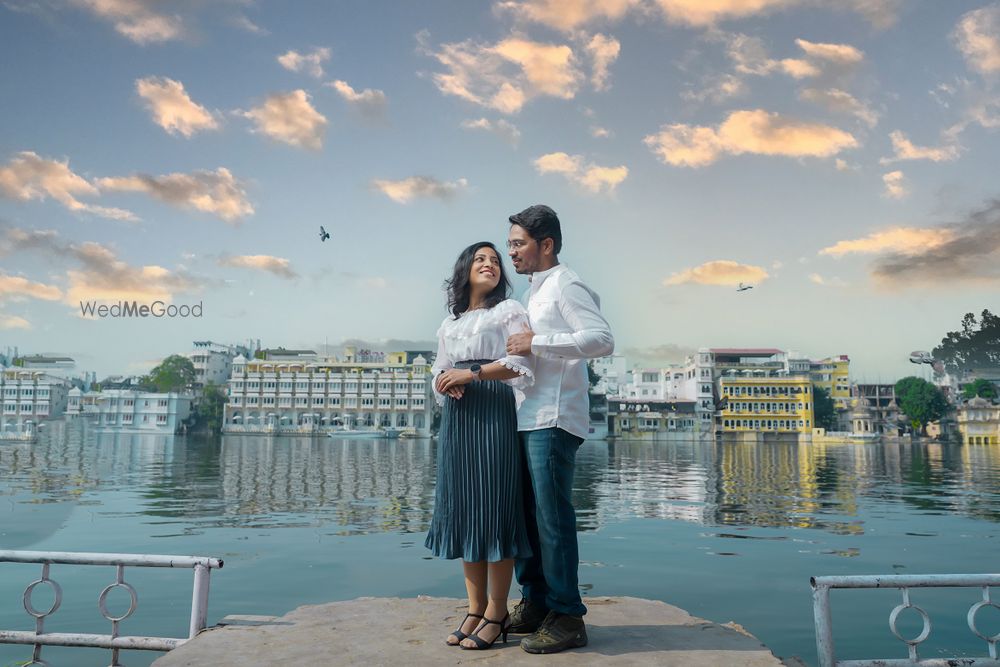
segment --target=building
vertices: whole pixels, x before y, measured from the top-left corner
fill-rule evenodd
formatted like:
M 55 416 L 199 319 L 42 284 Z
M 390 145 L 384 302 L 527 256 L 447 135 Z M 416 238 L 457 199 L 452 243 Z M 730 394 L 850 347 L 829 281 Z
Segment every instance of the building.
M 875 433 L 890 436 L 895 436 L 901 434 L 900 423 L 902 416 L 895 399 L 895 385 L 879 383 L 860 383 L 852 386 L 851 390 L 852 396 L 850 418 L 850 431 L 857 433 Z
M 193 344 L 195 349 L 187 354 L 195 369 L 195 375 L 194 388 L 199 389 L 210 383 L 221 386 L 226 384 L 231 375 L 232 362 L 235 357 L 242 354 L 245 358 L 252 355 L 247 347 L 221 344 L 210 341 L 194 341 Z
M 755 432 L 767 435 L 798 437 L 811 434 L 813 426 L 813 397 L 811 380 L 806 376 L 767 375 L 765 370 L 743 370 L 743 376 L 739 376 L 731 369 L 732 373 L 720 379 L 721 408 L 719 420 L 722 436 L 738 436 Z
M 624 355 L 614 354 L 609 356 L 596 359 L 592 362 L 594 370 L 601 378 L 592 389 L 594 393 L 612 396 L 618 396 L 623 386 L 627 384 L 629 380 L 628 375 L 627 362 Z
M 849 376 L 849 367 L 850 361 L 848 355 L 840 355 L 835 357 L 828 357 L 824 359 L 810 362 L 809 374 L 814 386 L 824 388 L 833 400 L 835 409 L 839 411 L 844 411 L 850 408 L 851 390 Z
M 688 400 L 643 400 L 609 397 L 608 404 L 608 436 L 616 438 L 650 440 L 666 440 L 676 437 L 692 438 L 703 432 L 697 415 L 695 402 Z
M 11 368 L 0 367 L 0 409 L 0 428 L 4 431 L 21 431 L 37 426 L 40 421 L 59 417 L 66 411 L 69 382 L 64 378 L 38 370 L 16 366 Z
M 141 432 L 173 434 L 179 431 L 183 421 L 190 416 L 193 396 L 176 392 L 163 393 L 147 392 L 131 389 L 107 389 L 100 392 L 88 392 L 84 394 L 78 387 L 69 391 L 71 409 L 67 410 L 67 414 L 86 414 L 101 431 Z
M 980 397 L 976 397 L 958 406 L 957 411 L 958 430 L 961 434 L 963 444 L 970 445 L 991 445 L 1000 444 L 1000 406 L 987 399 Z
M 349 346 L 342 361 L 335 357 L 317 357 L 314 352 L 305 350 L 263 350 L 259 359 L 234 358 L 227 390 L 229 398 L 225 407 L 223 433 L 296 433 L 389 427 L 425 436 L 430 434 L 433 404 L 429 358 L 419 354 L 411 357 L 405 352 L 373 353 L 360 354 Z

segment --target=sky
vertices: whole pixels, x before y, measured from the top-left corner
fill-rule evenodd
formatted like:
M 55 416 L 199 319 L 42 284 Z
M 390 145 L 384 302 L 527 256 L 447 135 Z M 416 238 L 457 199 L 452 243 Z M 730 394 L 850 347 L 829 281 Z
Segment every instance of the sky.
M 143 373 L 166 355 L 191 351 L 193 341 L 240 342 L 337 352 L 346 340 L 383 349 L 433 349 L 435 333 L 446 312 L 442 284 L 463 247 L 482 240 L 505 244 L 509 216 L 536 202 L 551 205 L 562 220 L 564 244 L 560 259 L 600 295 L 620 353 L 645 366 L 675 361 L 699 347 L 779 347 L 809 356 L 850 355 L 853 380 L 890 381 L 911 373 L 910 351 L 931 349 L 970 312 L 1000 308 L 1000 2 L 915 0 L 503 0 L 484 2 L 191 0 L 0 0 L 0 350 L 68 355 L 97 375 Z M 82 314 L 81 304 L 123 301 L 200 306 L 201 317 L 104 318 Z M 516 296 L 528 283 L 511 271 Z

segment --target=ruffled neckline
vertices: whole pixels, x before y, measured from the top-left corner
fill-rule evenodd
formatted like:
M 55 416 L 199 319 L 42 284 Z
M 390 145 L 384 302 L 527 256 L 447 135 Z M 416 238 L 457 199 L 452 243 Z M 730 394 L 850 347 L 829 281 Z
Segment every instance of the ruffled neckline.
M 456 319 L 450 315 L 444 319 L 437 332 L 437 336 L 455 339 L 468 338 L 477 335 L 485 328 L 504 325 L 512 319 L 525 312 L 523 306 L 517 301 L 513 299 L 506 299 L 490 309 L 481 308 L 464 312 Z

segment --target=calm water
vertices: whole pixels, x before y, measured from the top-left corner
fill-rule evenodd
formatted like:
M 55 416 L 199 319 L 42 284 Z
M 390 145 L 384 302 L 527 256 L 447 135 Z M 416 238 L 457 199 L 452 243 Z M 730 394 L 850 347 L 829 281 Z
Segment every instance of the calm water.
M 1000 448 L 929 444 L 801 445 L 722 445 L 694 442 L 659 444 L 586 442 L 579 451 L 575 489 L 581 556 L 580 583 L 585 596 L 628 595 L 665 600 L 706 619 L 741 623 L 780 656 L 796 655 L 816 664 L 809 576 L 837 574 L 997 572 L 1000 552 Z M 213 574 L 209 623 L 229 614 L 283 614 L 298 605 L 368 596 L 465 595 L 457 563 L 430 559 L 422 544 L 432 510 L 436 443 L 429 441 L 345 441 L 224 436 L 221 440 L 86 433 L 81 426 L 56 425 L 34 446 L 0 442 L 0 548 L 210 555 L 225 558 L 225 568 Z M 840 658 L 905 657 L 905 648 L 887 632 L 887 617 L 900 595 L 892 591 L 835 591 L 833 597 L 835 640 Z M 189 570 L 130 569 L 125 577 L 139 589 L 140 610 L 122 626 L 125 633 L 184 636 L 190 607 L 191 574 Z M 935 627 L 923 656 L 986 655 L 986 648 L 964 628 L 966 610 L 981 594 L 973 591 L 914 591 L 913 600 L 930 611 Z M 114 576 L 113 568 L 54 566 L 51 576 L 64 586 L 64 604 L 45 626 L 52 631 L 109 632 L 97 611 L 97 594 Z M 20 602 L 21 593 L 41 567 L 0 563 L 0 629 L 34 629 Z M 46 648 L 42 654 L 54 665 L 106 666 L 109 651 Z M 12 665 L 30 655 L 24 647 L 0 646 L 0 666 Z M 123 653 L 128 667 L 148 665 L 159 653 Z M 1000 614 L 981 614 L 981 630 L 1000 631 Z M 110 597 L 113 613 L 127 606 L 122 597 Z M 915 619 L 908 619 L 907 636 L 919 633 Z M 47 606 L 46 594 L 39 593 L 35 607 Z

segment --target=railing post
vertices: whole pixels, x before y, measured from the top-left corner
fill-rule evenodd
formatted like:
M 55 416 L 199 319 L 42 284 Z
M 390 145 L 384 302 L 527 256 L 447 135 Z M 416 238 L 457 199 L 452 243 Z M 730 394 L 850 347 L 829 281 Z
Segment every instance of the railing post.
M 813 590 L 814 616 L 817 650 L 819 667 L 836 667 L 836 662 L 834 650 L 830 604 L 829 600 L 830 588 L 824 584 L 818 584 L 813 576 L 810 580 Z
M 206 627 L 207 619 L 210 578 L 211 569 L 198 563 L 194 568 L 194 579 L 191 616 L 189 634 L 189 638 L 194 638 L 200 631 Z

